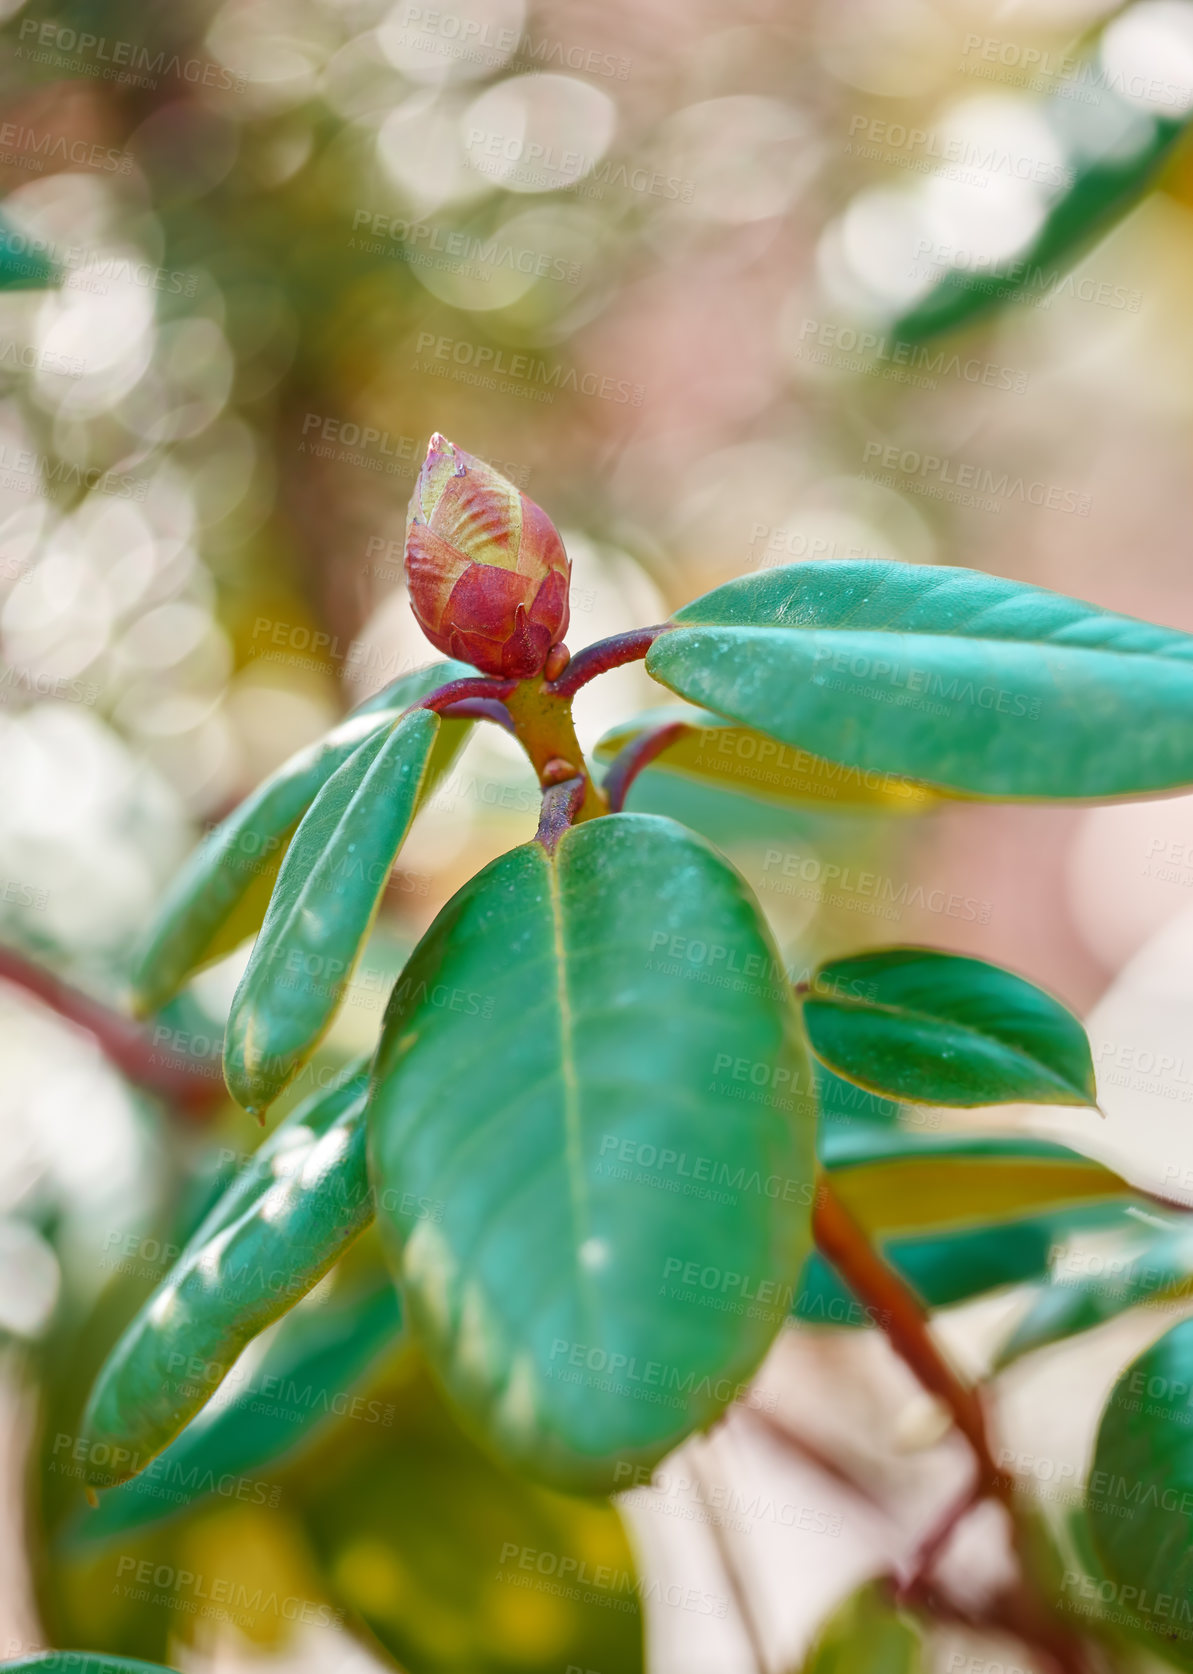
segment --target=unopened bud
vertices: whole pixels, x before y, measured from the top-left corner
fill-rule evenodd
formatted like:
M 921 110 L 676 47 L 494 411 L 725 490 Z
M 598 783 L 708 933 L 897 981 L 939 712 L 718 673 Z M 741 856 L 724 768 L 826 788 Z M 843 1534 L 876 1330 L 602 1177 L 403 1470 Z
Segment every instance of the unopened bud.
M 493 468 L 434 434 L 410 502 L 406 534 L 406 570 L 412 609 L 426 636 L 441 652 L 469 663 L 485 674 L 523 679 L 539 674 L 568 626 L 570 565 L 557 530 L 542 509 Z

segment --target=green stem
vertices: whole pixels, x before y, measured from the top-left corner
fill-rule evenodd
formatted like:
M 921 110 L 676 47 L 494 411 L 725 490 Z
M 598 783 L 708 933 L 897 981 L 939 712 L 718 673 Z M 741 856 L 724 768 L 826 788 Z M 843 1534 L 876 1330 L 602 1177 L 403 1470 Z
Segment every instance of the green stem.
M 583 798 L 574 819 L 574 824 L 608 813 L 607 803 L 593 782 L 576 736 L 569 697 L 558 695 L 542 677 L 519 682 L 504 700 L 512 719 L 516 735 L 526 751 L 544 790 L 565 780 L 577 778 L 583 780 Z

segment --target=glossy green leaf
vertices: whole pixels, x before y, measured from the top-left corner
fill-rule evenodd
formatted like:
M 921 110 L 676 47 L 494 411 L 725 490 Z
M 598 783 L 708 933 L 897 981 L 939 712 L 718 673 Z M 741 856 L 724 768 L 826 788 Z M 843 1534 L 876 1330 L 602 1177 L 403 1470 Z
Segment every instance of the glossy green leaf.
M 322 787 L 300 825 L 282 863 L 268 912 L 233 1001 L 225 1033 L 224 1070 L 230 1092 L 247 1110 L 258 1111 L 268 1106 L 300 1070 L 333 1019 L 377 911 L 392 867 L 414 815 L 424 775 L 441 721 L 432 711 L 417 710 L 362 744 Z
M 166 1278 L 136 1316 L 111 1353 L 92 1390 L 83 1422 L 92 1482 L 104 1486 L 120 1483 L 143 1471 L 211 1397 L 249 1341 L 311 1289 L 373 1217 L 364 1164 L 364 1083 L 360 1075 L 301 1104 L 264 1144 L 201 1225 Z
M 893 1128 L 842 1137 L 834 1149 L 831 1175 L 835 1194 L 870 1233 L 919 1232 L 950 1226 L 1009 1220 L 1044 1208 L 1129 1201 L 1136 1197 L 1129 1185 L 1105 1166 L 1056 1143 L 1017 1136 L 971 1136 L 954 1132 L 921 1137 Z
M 1093 147 L 1088 142 L 1070 156 L 1065 166 L 1068 183 L 1051 203 L 1034 238 L 1004 261 L 950 269 L 891 329 L 896 340 L 915 342 L 970 322 L 1012 300 L 1040 303 L 1084 251 L 1104 236 L 1141 198 L 1190 124 L 1188 118 L 1172 119 L 1129 103 L 1103 87 Z M 1059 98 L 1052 107 L 1059 113 L 1066 111 Z
M 923 813 L 940 800 L 934 791 L 891 775 L 867 773 L 813 756 L 806 750 L 784 745 L 760 732 L 734 726 L 722 716 L 684 706 L 668 706 L 643 713 L 607 732 L 594 749 L 598 760 L 609 762 L 619 751 L 642 736 L 670 723 L 681 723 L 685 730 L 652 762 L 654 768 L 782 806 L 825 807 L 835 812 Z
M 443 1206 L 440 1220 L 406 1214 L 395 1200 L 382 1219 L 397 1244 L 409 1317 L 449 1389 L 497 1450 L 535 1476 L 587 1490 L 612 1484 L 618 1461 L 655 1458 L 721 1409 L 758 1363 L 787 1308 L 725 1306 L 733 1287 L 791 1286 L 808 1246 L 814 1169 L 810 1078 L 783 969 L 748 889 L 712 849 L 679 826 L 650 816 L 616 815 L 567 830 L 552 858 L 536 841 L 490 864 L 448 903 L 414 954 L 391 1000 L 370 1101 L 370 1168 L 378 1190 L 409 1192 Z M 725 1276 L 714 1306 L 691 1276 L 713 1267 Z
M 1056 1276 L 1039 1292 L 998 1353 L 996 1365 L 1001 1368 L 1038 1349 L 1061 1342 L 1120 1316 L 1131 1308 L 1173 1300 L 1193 1292 L 1193 1232 L 1187 1229 L 1166 1231 L 1133 1243 L 1110 1255 L 1090 1251 L 1083 1262 L 1087 1270 L 1074 1276 Z
M 917 1674 L 924 1664 L 922 1638 L 914 1619 L 896 1607 L 890 1588 L 874 1580 L 848 1597 L 827 1619 L 803 1665 L 803 1674 Z
M 393 1427 L 345 1426 L 301 1474 L 294 1491 L 304 1502 L 307 1537 L 347 1614 L 347 1621 L 410 1674 L 642 1674 L 642 1607 L 663 1606 L 677 1597 L 705 1611 L 720 1606 L 710 1589 L 691 1595 L 639 1570 L 618 1513 L 608 1502 L 576 1499 L 551 1492 L 500 1466 L 461 1430 L 437 1389 L 413 1356 L 402 1381 L 378 1392 L 395 1403 Z
M 955 1132 L 925 1133 L 886 1122 L 858 1122 L 837 1128 L 825 1155 L 835 1192 L 927 1307 L 945 1307 L 1009 1285 L 1034 1281 L 1046 1274 L 1056 1245 L 1071 1231 L 1088 1228 L 1122 1231 L 1138 1227 L 1128 1216 L 1139 1199 L 1130 1186 L 1109 1170 L 1059 1144 L 1018 1136 L 974 1136 Z M 865 1307 L 817 1252 L 806 1262 L 792 1310 L 806 1323 L 852 1326 L 874 1323 Z
M 355 1388 L 380 1358 L 391 1354 L 401 1337 L 401 1310 L 392 1282 L 342 1297 L 337 1294 L 321 1306 L 295 1309 L 279 1323 L 277 1333 L 260 1362 L 241 1375 L 239 1367 L 174 1441 L 137 1476 L 105 1492 L 98 1507 L 82 1514 L 76 1537 L 86 1541 L 102 1540 L 167 1519 L 206 1496 L 216 1495 L 255 1505 L 273 1505 L 278 1491 L 276 1483 L 251 1479 L 287 1456 L 337 1417 L 351 1417 L 374 1423 L 393 1422 L 380 1401 L 368 1399 Z
M 1086 1515 L 1095 1551 L 1111 1588 L 1115 1619 L 1129 1623 L 1169 1659 L 1193 1667 L 1193 1320 L 1186 1319 L 1165 1333 L 1120 1375 L 1102 1417 L 1086 1489 Z
M 4 1662 L 0 1667 L 18 1674 L 25 1670 L 36 1671 L 40 1674 L 174 1674 L 165 1665 L 109 1655 L 102 1652 L 86 1652 L 74 1650 L 60 1650 L 40 1653 L 13 1661 Z
M 912 1102 L 966 1107 L 1019 1101 L 1094 1106 L 1096 1094 L 1092 1056 L 1082 1024 L 1065 1006 L 1021 977 L 980 960 L 916 947 L 897 947 L 828 962 L 817 973 L 804 1004 L 805 1023 L 813 1050 L 834 1072 L 873 1092 Z
M 228 953 L 258 930 L 265 913 L 279 868 L 299 822 L 327 781 L 367 739 L 389 728 L 406 707 L 440 685 L 473 672 L 464 664 L 447 660 L 398 678 L 358 709 L 322 740 L 300 751 L 270 776 L 192 852 L 172 883 L 156 917 L 133 978 L 133 1001 L 141 1015 L 160 1010 L 191 975 Z M 468 722 L 444 722 L 427 771 L 426 788 L 446 769 L 468 730 Z
M 989 797 L 1049 799 L 1111 797 L 1193 784 L 1193 636 L 1100 609 L 1056 593 L 968 570 L 872 561 L 817 561 L 742 577 L 685 606 L 650 648 L 645 665 L 654 677 L 687 699 L 828 760 Z

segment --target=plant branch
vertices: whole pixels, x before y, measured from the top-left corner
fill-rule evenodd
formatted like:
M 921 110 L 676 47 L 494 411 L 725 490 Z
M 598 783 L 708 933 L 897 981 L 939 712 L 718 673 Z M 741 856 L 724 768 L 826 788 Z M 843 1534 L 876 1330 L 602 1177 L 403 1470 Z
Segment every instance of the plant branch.
M 877 1253 L 864 1230 L 853 1219 L 826 1179 L 822 1177 L 813 1216 L 813 1229 L 817 1246 L 860 1298 L 876 1310 L 879 1322 L 894 1348 L 925 1388 L 942 1400 L 975 1454 L 982 1490 L 1009 1504 L 1010 1483 L 998 1470 L 990 1449 L 980 1397 L 950 1366 L 931 1335 L 926 1310 L 898 1273 Z
M 573 823 L 583 804 L 587 783 L 583 776 L 576 776 L 546 787 L 543 793 L 539 826 L 534 839 L 541 844 L 548 854 L 553 855 L 563 834 Z
M 437 711 L 444 719 L 487 719 L 501 726 L 512 734 L 515 730 L 514 723 L 507 706 L 497 698 L 471 697 L 451 703 Z
M 518 684 L 517 680 L 504 678 L 491 678 L 479 676 L 459 679 L 433 690 L 417 702 L 409 706 L 407 714 L 419 709 L 427 709 L 441 713 L 444 709 L 461 701 L 480 699 L 504 700 L 510 695 Z
M 942 1589 L 925 1580 L 899 1601 L 921 1612 L 930 1622 L 952 1622 L 973 1632 L 1015 1637 L 1031 1651 L 1043 1654 L 1059 1674 L 1088 1674 L 1090 1665 L 1085 1646 L 1065 1629 L 1063 1624 L 1044 1615 L 1022 1588 L 1009 1588 L 998 1594 L 985 1609 L 979 1611 L 961 1605 Z
M 526 680 L 519 683 L 509 697 L 507 706 L 514 723 L 515 734 L 527 753 L 543 791 L 564 781 L 580 777 L 583 783 L 582 804 L 575 816 L 577 821 L 601 816 L 608 811 L 604 796 L 594 785 L 576 734 L 569 700 L 560 696 L 543 680 Z
M 11 948 L 0 947 L 0 979 L 30 994 L 67 1021 L 91 1033 L 110 1062 L 133 1083 L 178 1105 L 192 1115 L 199 1115 L 226 1100 L 226 1094 L 221 1075 L 208 1073 L 192 1059 L 156 1044 L 150 1034 L 138 1024 L 50 973 Z
M 586 647 L 573 656 L 561 675 L 547 688 L 557 697 L 569 699 L 587 683 L 604 672 L 644 657 L 655 639 L 672 625 L 665 623 L 626 632 Z
M 637 775 L 678 738 L 693 729 L 685 721 L 675 721 L 643 733 L 626 745 L 615 757 L 606 775 L 602 787 L 607 798 L 611 812 L 622 812 L 627 794 Z
M 992 1455 L 979 1393 L 963 1381 L 946 1360 L 931 1335 L 926 1310 L 904 1281 L 879 1255 L 823 1176 L 812 1220 L 817 1246 L 861 1299 L 873 1307 L 893 1347 L 925 1387 L 943 1401 L 973 1450 L 978 1468 L 977 1480 L 920 1545 L 909 1575 L 896 1588 L 901 1601 L 917 1603 L 936 1615 L 948 1615 L 948 1601 L 930 1581 L 929 1573 L 961 1519 L 979 1501 L 988 1497 L 1002 1502 L 1010 1519 L 1022 1579 L 999 1597 L 997 1624 L 1041 1651 L 1065 1674 L 1084 1674 L 1089 1662 L 1082 1644 L 1038 1595 L 1029 1562 L 1023 1557 L 1023 1520 L 1013 1494 L 1013 1480 L 999 1471 Z

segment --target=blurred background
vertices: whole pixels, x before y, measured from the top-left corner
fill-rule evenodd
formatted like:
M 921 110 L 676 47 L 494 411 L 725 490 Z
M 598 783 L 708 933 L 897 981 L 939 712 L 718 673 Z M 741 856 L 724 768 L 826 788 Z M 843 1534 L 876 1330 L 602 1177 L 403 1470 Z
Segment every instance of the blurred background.
M 119 1010 L 137 940 L 181 857 L 261 778 L 363 698 L 432 655 L 410 616 L 401 575 L 405 506 L 432 429 L 495 464 L 551 513 L 575 562 L 570 648 L 663 616 L 714 584 L 777 564 L 848 558 L 972 565 L 1192 631 L 1193 152 L 1177 143 L 1143 198 L 1077 262 L 1034 271 L 999 312 L 919 345 L 897 329 L 946 272 L 980 273 L 1026 246 L 1091 155 L 1129 157 L 1155 122 L 1179 123 L 1193 103 L 1193 4 L 1159 0 L 1113 9 L 1079 0 L 823 0 L 823 4 L 552 0 L 94 0 L 63 6 L 0 3 L 0 860 L 0 943 Z M 411 1363 L 383 1372 L 394 1425 L 326 1424 L 268 1477 L 271 1499 L 231 1494 L 81 1556 L 68 1539 L 81 1491 L 63 1464 L 90 1368 L 163 1269 L 163 1249 L 258 1134 L 215 1097 L 181 1114 L 119 1076 L 99 1048 L 16 985 L 0 985 L 0 1325 L 4 1333 L 0 1650 L 87 1643 L 203 1671 L 254 1665 L 356 1674 L 393 1657 L 410 1669 L 630 1669 L 639 1655 L 622 1617 L 571 1639 L 566 1601 L 506 1578 L 474 1530 L 516 1490 L 462 1440 Z M 761 795 L 743 823 L 721 789 L 660 767 L 642 778 L 630 805 L 685 817 L 727 850 L 755 885 L 791 966 L 889 941 L 927 942 L 1011 965 L 1091 1017 L 1108 1121 L 999 1113 L 1176 1191 L 1191 1086 L 1193 797 L 1111 808 L 801 808 Z M 651 1668 L 695 1672 L 797 1666 L 824 1611 L 909 1543 L 965 1466 L 925 1400 L 870 1334 L 789 1332 L 762 1375 L 773 1400 L 814 1438 L 799 1460 L 746 1415 L 685 1450 L 671 1478 L 607 1511 L 552 1502 L 527 1505 L 517 1551 L 592 1549 L 659 1582 L 642 1593 Z M 363 970 L 324 1051 L 333 1063 L 373 1045 L 389 975 L 464 878 L 534 830 L 539 797 L 528 769 L 500 730 L 480 727 L 411 832 Z M 1073 1357 L 1007 1389 L 1004 1424 L 1050 1425 L 1049 1458 L 1081 1458 L 1082 1417 L 1131 1350 L 1114 1338 L 1095 1369 Z M 220 1028 L 246 951 L 207 972 L 153 1033 L 218 1088 Z M 589 687 L 576 711 L 585 745 L 665 696 L 636 668 Z M 938 1667 L 1024 1665 L 1025 1651 L 959 1632 L 931 1644 Z M 1016 1305 L 1003 1291 L 947 1322 L 955 1352 L 980 1370 L 991 1321 Z M 252 1574 L 282 1603 L 232 1617 L 192 1579 Z M 725 1482 L 750 1503 L 735 1534 L 755 1644 L 723 1564 Z M 977 1528 L 972 1562 L 999 1565 L 999 1532 Z M 147 1557 L 170 1575 L 128 1593 Z M 1191 1065 L 1155 1075 L 1157 1053 Z M 704 1603 L 674 1604 L 677 1579 Z

